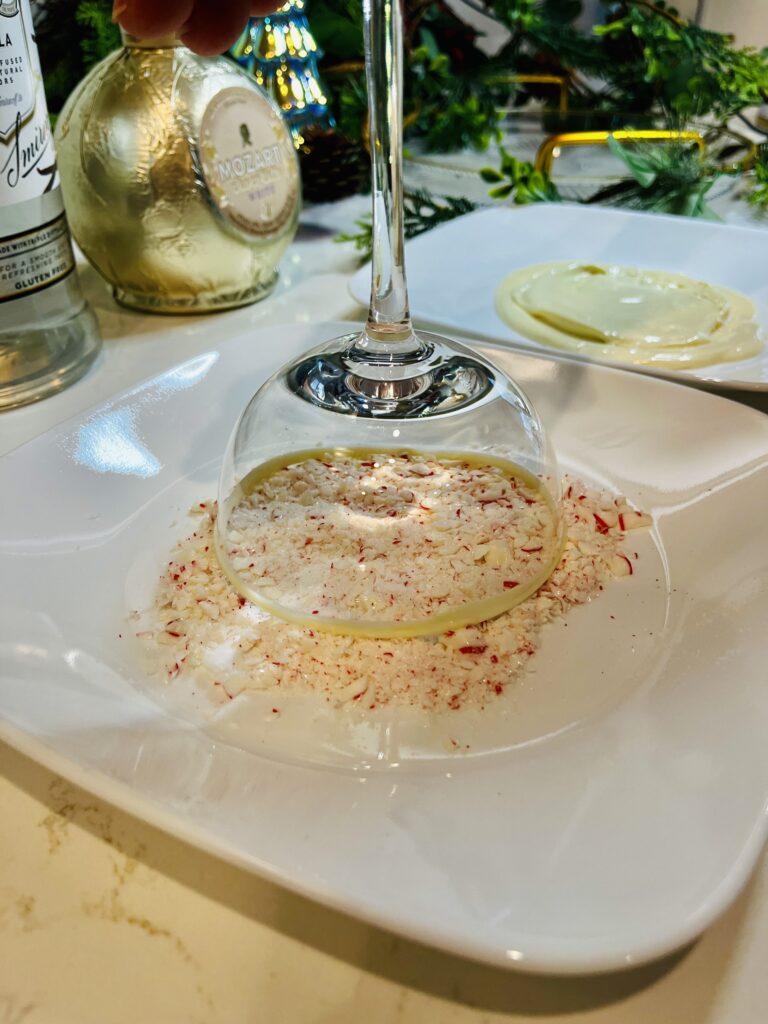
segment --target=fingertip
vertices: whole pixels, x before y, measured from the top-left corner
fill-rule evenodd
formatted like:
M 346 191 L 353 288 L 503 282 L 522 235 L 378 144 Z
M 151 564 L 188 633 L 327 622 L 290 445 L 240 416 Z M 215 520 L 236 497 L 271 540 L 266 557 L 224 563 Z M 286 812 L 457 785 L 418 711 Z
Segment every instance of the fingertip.
M 185 25 L 192 15 L 194 4 L 193 0 L 165 0 L 159 5 L 156 0 L 115 0 L 112 17 L 126 32 L 139 38 L 150 39 L 176 33 Z
M 228 42 L 218 43 L 218 35 L 212 40 L 210 34 L 193 28 L 180 33 L 179 38 L 183 45 L 197 54 L 204 57 L 211 57 L 220 55 L 234 42 L 237 37 Z
M 278 0 L 251 0 L 250 7 L 250 14 L 257 17 L 264 16 L 271 14 L 278 10 L 281 4 Z
M 219 3 L 218 8 L 213 8 L 204 0 L 196 0 L 191 15 L 181 30 L 180 37 L 184 45 L 203 56 L 213 56 L 222 53 L 235 42 L 247 24 L 251 0 L 230 0 Z

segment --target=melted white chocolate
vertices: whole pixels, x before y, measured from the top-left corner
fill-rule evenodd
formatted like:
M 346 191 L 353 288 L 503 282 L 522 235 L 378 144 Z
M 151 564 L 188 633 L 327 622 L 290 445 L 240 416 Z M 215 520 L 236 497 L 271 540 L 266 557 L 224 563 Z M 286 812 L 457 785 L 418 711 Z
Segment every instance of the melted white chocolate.
M 554 262 L 534 265 L 514 272 L 501 281 L 496 294 L 496 307 L 501 318 L 522 335 L 541 343 L 592 357 L 633 364 L 649 364 L 666 368 L 690 368 L 749 358 L 761 352 L 762 342 L 754 317 L 754 305 L 742 294 L 678 274 L 619 266 L 603 266 L 574 262 Z

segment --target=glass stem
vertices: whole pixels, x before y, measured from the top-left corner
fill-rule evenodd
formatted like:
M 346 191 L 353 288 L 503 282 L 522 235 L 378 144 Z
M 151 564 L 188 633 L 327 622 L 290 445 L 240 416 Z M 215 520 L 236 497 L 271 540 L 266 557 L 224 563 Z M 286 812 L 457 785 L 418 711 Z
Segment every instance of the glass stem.
M 402 158 L 403 24 L 401 0 L 363 0 L 363 6 L 372 178 L 373 243 L 372 248 L 372 285 L 368 320 L 359 344 L 382 355 L 389 349 L 394 359 L 420 347 L 410 320 L 404 261 Z

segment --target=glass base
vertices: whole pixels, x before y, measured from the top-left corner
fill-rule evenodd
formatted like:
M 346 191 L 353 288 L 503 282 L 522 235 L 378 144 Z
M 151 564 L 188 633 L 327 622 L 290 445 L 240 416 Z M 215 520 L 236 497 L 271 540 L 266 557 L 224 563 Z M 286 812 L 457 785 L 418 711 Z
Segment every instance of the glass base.
M 495 380 L 490 368 L 438 336 L 420 332 L 415 337 L 419 347 L 401 353 L 396 350 L 379 357 L 360 346 L 360 339 L 365 345 L 365 335 L 349 335 L 329 343 L 326 351 L 312 353 L 288 370 L 287 383 L 292 391 L 309 403 L 333 412 L 363 417 L 394 419 L 422 418 L 454 412 L 478 403 L 492 392 Z
M 113 296 L 118 303 L 127 308 L 149 313 L 173 315 L 196 315 L 227 310 L 252 304 L 265 298 L 273 291 L 278 279 L 278 270 L 272 276 L 249 287 L 222 293 L 202 292 L 195 296 L 149 293 L 113 286 Z
M 84 305 L 80 312 L 66 320 L 0 333 L 0 410 L 21 406 L 41 400 L 73 383 L 83 375 L 94 361 L 101 347 L 101 338 L 97 320 L 89 306 Z

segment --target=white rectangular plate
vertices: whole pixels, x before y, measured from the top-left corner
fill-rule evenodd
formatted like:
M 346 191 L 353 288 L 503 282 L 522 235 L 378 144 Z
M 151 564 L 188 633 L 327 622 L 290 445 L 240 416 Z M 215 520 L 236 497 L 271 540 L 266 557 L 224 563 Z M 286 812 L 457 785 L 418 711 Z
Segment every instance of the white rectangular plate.
M 496 287 L 512 271 L 532 264 L 556 260 L 578 260 L 601 264 L 614 263 L 676 272 L 742 292 L 755 303 L 758 321 L 768 341 L 768 234 L 766 230 L 671 216 L 655 215 L 563 203 L 478 211 L 440 226 L 406 243 L 410 308 L 415 319 L 462 333 L 466 337 L 503 342 L 547 353 L 552 357 L 584 360 L 581 356 L 550 348 L 519 334 L 500 319 L 495 310 Z M 682 371 L 658 371 L 651 367 L 621 367 L 706 385 L 748 390 L 768 390 L 768 346 L 755 358 Z M 365 306 L 370 294 L 370 266 L 358 270 L 349 286 L 354 298 Z
M 615 968 L 659 955 L 693 938 L 733 899 L 753 867 L 765 837 L 768 772 L 765 623 L 768 619 L 768 418 L 736 404 L 648 377 L 499 350 L 488 353 L 513 373 L 541 408 L 564 467 L 621 491 L 654 516 L 654 530 L 640 538 L 636 576 L 610 584 L 601 598 L 548 628 L 531 674 L 485 712 L 437 714 L 420 720 L 420 756 L 412 756 L 414 719 L 392 711 L 353 724 L 357 737 L 348 749 L 338 742 L 342 712 L 319 708 L 316 715 L 255 716 L 247 733 L 219 722 L 206 727 L 141 676 L 125 613 L 150 586 L 175 537 L 189 529 L 183 515 L 192 502 L 213 494 L 219 457 L 237 414 L 257 385 L 284 360 L 350 325 L 279 327 L 240 335 L 0 458 L 0 734 L 17 747 L 95 792 L 177 835 L 307 895 L 415 939 L 499 965 L 577 972 Z M 449 753 L 446 738 L 471 739 L 470 752 Z

